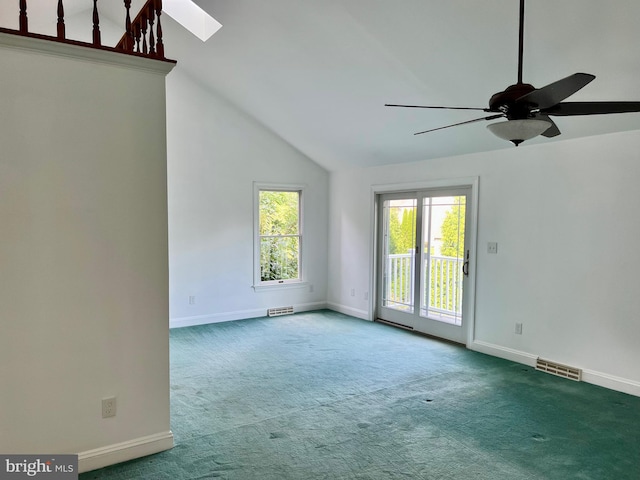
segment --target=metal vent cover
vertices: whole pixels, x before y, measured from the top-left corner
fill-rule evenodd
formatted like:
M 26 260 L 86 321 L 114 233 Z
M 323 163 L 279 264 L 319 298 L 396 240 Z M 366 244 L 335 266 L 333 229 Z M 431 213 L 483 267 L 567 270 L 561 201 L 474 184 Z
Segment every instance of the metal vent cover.
M 536 361 L 536 370 L 542 371 L 558 376 L 576 381 L 581 381 L 581 369 L 574 367 L 564 365 L 544 359 L 538 358 Z
M 268 309 L 267 314 L 270 317 L 285 315 L 292 314 L 294 313 L 294 309 L 293 306 L 287 306 L 285 307 L 280 307 L 272 308 Z

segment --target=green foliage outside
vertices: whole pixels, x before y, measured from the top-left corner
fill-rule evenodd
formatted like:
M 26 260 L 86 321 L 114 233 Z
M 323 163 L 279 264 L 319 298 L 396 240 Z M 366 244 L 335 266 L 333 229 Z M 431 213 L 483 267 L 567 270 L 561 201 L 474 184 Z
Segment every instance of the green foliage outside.
M 416 209 L 411 207 L 404 207 L 390 206 L 388 214 L 388 252 L 390 255 L 403 254 L 407 254 L 415 252 L 416 220 L 415 222 Z M 400 304 L 406 304 L 411 303 L 412 291 L 412 277 L 413 273 L 412 264 L 408 259 L 402 259 L 392 263 L 393 272 L 387 272 L 390 284 L 387 291 L 389 292 L 387 300 Z
M 457 288 L 462 280 L 461 266 L 458 262 L 446 261 L 431 261 L 431 273 L 429 307 L 445 310 L 459 312 L 461 306 L 462 294 L 461 288 Z M 440 255 L 444 257 L 463 259 L 465 246 L 464 238 L 465 232 L 465 220 L 466 208 L 465 197 L 455 197 L 461 202 L 450 206 L 441 225 L 441 238 Z
M 392 208 L 389 217 L 389 254 L 405 254 L 411 252 L 415 247 L 415 208 L 404 208 L 401 216 L 397 214 L 397 208 Z
M 464 258 L 464 252 L 465 218 L 466 210 L 465 197 L 461 197 L 461 203 L 452 206 L 446 214 L 441 227 L 441 236 L 442 242 L 440 254 L 444 256 L 460 258 Z
M 299 278 L 299 256 L 300 248 L 299 225 L 299 212 L 300 192 L 294 191 L 259 191 L 259 230 L 261 246 L 260 253 L 261 281 L 287 280 Z

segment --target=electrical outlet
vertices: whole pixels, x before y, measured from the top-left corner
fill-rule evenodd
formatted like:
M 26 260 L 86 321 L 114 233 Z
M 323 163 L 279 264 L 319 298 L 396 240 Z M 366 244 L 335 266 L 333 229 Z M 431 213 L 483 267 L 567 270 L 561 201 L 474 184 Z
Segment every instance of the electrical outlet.
M 102 399 L 102 418 L 107 418 L 116 416 L 116 397 L 110 397 Z
M 189 296 L 189 305 L 195 305 L 196 303 L 196 297 L 194 296 Z
M 350 293 L 352 297 L 355 296 L 355 290 L 353 287 L 350 292 Z
M 487 252 L 490 254 L 497 254 L 498 250 L 498 243 L 496 242 L 488 242 L 487 248 Z
M 515 334 L 522 335 L 522 323 L 516 323 L 515 326 Z
M 364 292 L 363 297 L 364 300 L 368 300 L 369 298 L 369 292 Z

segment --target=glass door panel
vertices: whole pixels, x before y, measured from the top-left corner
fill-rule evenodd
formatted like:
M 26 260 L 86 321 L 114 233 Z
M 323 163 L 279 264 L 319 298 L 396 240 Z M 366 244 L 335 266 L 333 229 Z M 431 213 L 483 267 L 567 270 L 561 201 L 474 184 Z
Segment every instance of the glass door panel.
M 463 272 L 465 249 L 466 196 L 423 197 L 423 233 L 424 243 L 421 270 L 422 283 L 420 316 L 433 320 L 458 325 L 462 325 Z
M 417 198 L 383 199 L 382 217 L 383 225 L 383 245 L 382 306 L 388 308 L 408 313 L 414 313 L 415 283 L 416 222 Z

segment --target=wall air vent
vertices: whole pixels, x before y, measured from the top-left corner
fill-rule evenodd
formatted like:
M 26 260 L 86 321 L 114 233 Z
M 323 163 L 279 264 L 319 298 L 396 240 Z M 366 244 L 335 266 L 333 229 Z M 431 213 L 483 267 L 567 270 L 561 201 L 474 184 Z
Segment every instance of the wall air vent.
M 536 362 L 536 370 L 542 371 L 558 376 L 576 381 L 581 381 L 581 369 L 560 364 L 550 361 L 538 358 Z
M 270 317 L 286 315 L 295 313 L 294 312 L 294 310 L 293 306 L 289 306 L 285 307 L 280 307 L 268 309 L 267 314 Z

